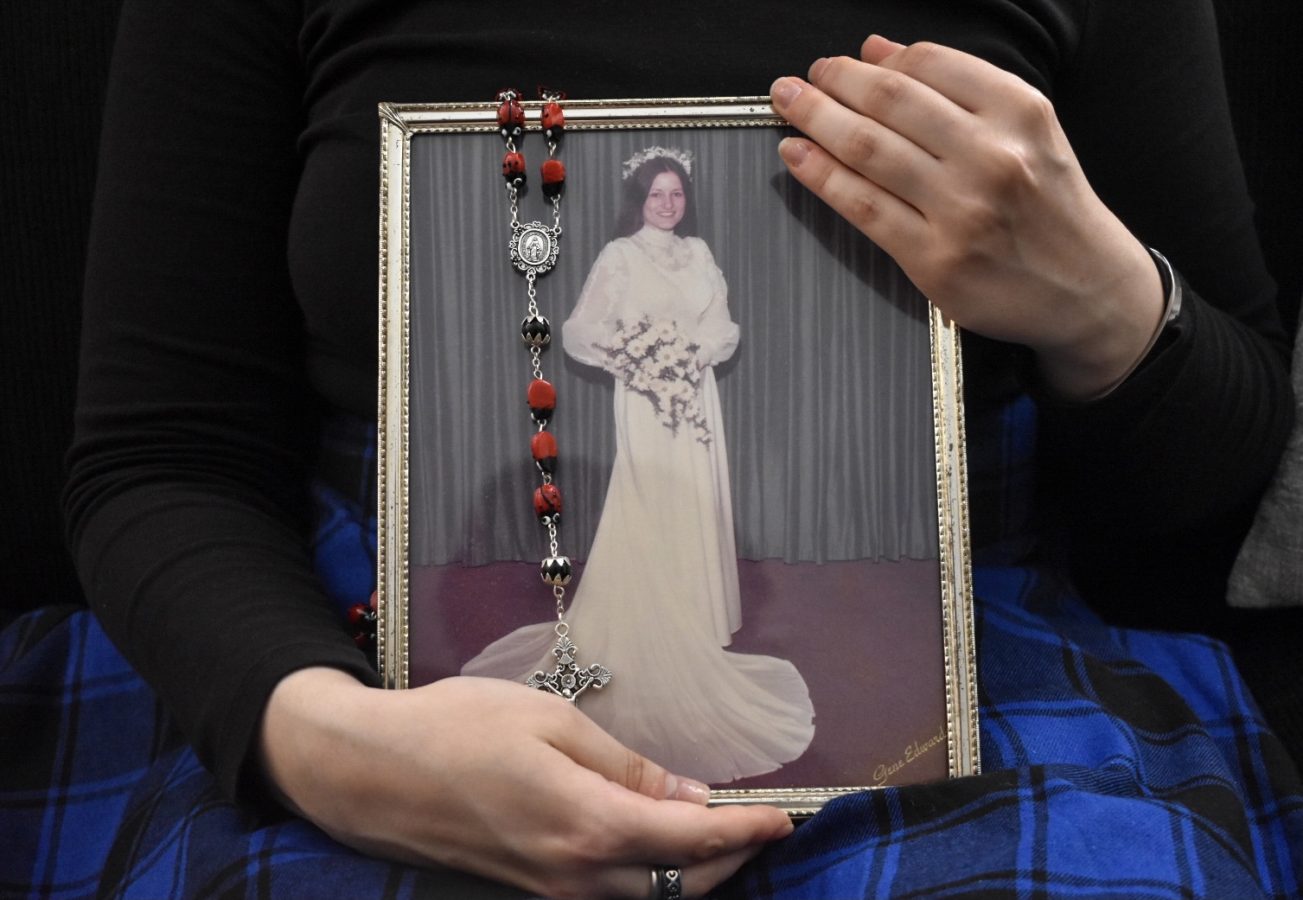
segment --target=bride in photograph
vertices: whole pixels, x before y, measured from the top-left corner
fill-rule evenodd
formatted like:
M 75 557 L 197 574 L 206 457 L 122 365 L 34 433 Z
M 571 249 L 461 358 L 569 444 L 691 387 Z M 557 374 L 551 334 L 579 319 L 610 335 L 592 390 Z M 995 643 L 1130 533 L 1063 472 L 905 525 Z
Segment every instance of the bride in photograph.
M 603 662 L 615 676 L 605 690 L 585 692 L 580 708 L 621 742 L 678 773 L 716 784 L 770 772 L 802 755 L 813 737 L 813 711 L 806 683 L 791 662 L 773 657 L 724 651 L 741 625 L 738 576 L 727 454 L 714 368 L 736 352 L 740 329 L 730 318 L 725 280 L 707 245 L 697 234 L 690 153 L 676 148 L 648 147 L 624 162 L 622 206 L 614 239 L 604 247 L 563 330 L 563 347 L 570 357 L 614 375 L 615 457 L 600 522 L 566 619 L 583 660 Z M 494 642 L 464 667 L 461 674 L 523 679 L 536 670 L 553 668 L 553 622 L 524 627 Z

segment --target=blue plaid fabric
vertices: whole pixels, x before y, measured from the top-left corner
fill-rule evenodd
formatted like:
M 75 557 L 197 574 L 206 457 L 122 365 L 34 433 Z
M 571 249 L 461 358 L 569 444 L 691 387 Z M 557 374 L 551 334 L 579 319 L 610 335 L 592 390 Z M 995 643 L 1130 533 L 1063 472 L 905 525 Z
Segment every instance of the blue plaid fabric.
M 320 461 L 316 478 L 311 487 L 316 514 L 313 553 L 314 567 L 328 595 L 343 616 L 355 604 L 368 603 L 376 585 L 377 533 L 376 429 L 373 423 L 354 417 L 339 415 L 328 419 L 322 428 Z
M 873 898 L 1296 898 L 1303 895 L 1303 804 L 1297 772 L 1258 716 L 1223 646 L 1206 638 L 1108 629 L 1035 570 L 1009 568 L 977 571 L 983 775 L 933 785 L 869 792 L 836 801 L 729 884 L 720 897 Z
M 941 783 L 879 790 L 839 799 L 753 862 L 716 893 L 721 898 L 1170 898 L 1184 900 L 1283 900 L 1303 896 L 1303 791 L 1297 771 L 1256 710 L 1223 646 L 1204 637 L 1118 630 L 1103 625 L 1051 571 L 1013 563 L 1023 549 L 1013 527 L 975 572 L 984 774 Z M 0 634 L 0 898 L 344 897 L 520 897 L 518 892 L 455 873 L 418 870 L 361 857 L 298 819 L 260 820 L 226 802 L 154 698 L 86 611 L 67 608 L 30 613 Z M 355 571 L 368 560 L 375 525 L 337 490 L 318 491 L 325 508 L 318 543 L 354 560 L 332 591 L 344 604 L 368 586 Z M 1007 437 L 990 445 L 1001 480 L 983 481 L 976 464 L 973 493 L 1025 489 L 1032 410 L 1024 403 L 1001 411 Z M 361 459 L 374 452 L 373 434 L 362 428 L 355 452 Z

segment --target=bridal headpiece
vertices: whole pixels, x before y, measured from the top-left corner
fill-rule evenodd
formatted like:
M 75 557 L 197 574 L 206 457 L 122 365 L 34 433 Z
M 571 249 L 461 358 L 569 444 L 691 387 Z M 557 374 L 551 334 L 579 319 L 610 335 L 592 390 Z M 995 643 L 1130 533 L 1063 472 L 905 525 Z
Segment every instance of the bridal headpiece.
M 635 154 L 623 163 L 622 179 L 628 179 L 643 165 L 653 159 L 662 157 L 671 159 L 678 163 L 691 179 L 693 154 L 689 151 L 676 148 L 670 148 L 658 146 L 651 146 Z

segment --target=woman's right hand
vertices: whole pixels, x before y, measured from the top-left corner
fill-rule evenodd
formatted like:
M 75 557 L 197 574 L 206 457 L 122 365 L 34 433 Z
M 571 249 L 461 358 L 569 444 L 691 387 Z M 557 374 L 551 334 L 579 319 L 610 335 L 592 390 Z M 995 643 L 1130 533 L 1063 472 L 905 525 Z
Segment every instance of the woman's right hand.
M 1165 296 L 1159 272 L 1147 250 L 1092 189 L 1047 98 L 1019 77 L 969 53 L 925 42 L 906 47 L 875 35 L 863 44 L 861 59 L 820 59 L 811 66 L 808 80 L 781 77 L 772 88 L 776 109 L 806 137 L 784 139 L 778 149 L 793 175 L 886 251 L 937 308 L 959 325 L 990 338 L 1023 344 L 1034 350 L 1045 384 L 1066 400 L 1085 401 L 1104 395 L 1134 369 L 1161 323 Z
M 706 786 L 674 775 L 624 747 L 566 701 L 505 680 L 456 677 L 406 691 L 368 689 L 343 671 L 311 667 L 288 675 L 273 691 L 263 718 L 261 748 L 264 771 L 285 804 L 341 842 L 369 854 L 417 864 L 435 863 L 472 872 L 552 897 L 646 897 L 653 865 L 682 866 L 684 896 L 701 896 L 734 872 L 766 842 L 787 835 L 793 827 L 784 812 L 765 806 L 706 808 Z

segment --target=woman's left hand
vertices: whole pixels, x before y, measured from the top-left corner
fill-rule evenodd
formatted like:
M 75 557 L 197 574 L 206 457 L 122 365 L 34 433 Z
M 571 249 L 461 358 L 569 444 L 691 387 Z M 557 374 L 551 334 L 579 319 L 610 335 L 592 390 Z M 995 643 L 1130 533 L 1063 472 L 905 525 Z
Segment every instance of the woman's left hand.
M 1148 252 L 1091 190 L 1047 98 L 1019 78 L 971 55 L 930 43 L 903 46 L 874 35 L 863 44 L 861 61 L 845 57 L 815 61 L 807 82 L 795 77 L 780 78 L 771 89 L 775 108 L 807 137 L 785 139 L 779 150 L 793 175 L 891 255 L 920 289 L 943 313 L 970 331 L 1032 347 L 1048 384 L 1069 399 L 1086 399 L 1107 391 L 1132 368 L 1157 328 L 1163 307 L 1162 283 Z

